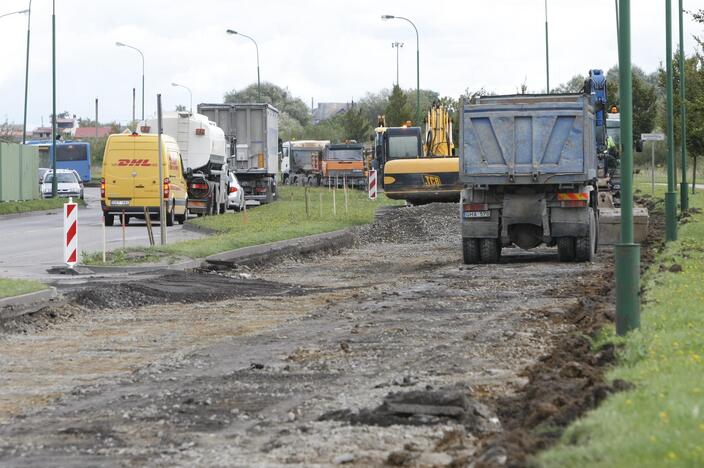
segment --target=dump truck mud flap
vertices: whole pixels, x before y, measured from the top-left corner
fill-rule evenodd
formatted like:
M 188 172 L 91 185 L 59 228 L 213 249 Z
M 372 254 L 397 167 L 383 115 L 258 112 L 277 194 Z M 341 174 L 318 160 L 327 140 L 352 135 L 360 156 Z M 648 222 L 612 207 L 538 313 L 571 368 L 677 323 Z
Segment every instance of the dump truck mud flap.
M 553 238 L 566 237 L 587 237 L 589 234 L 589 212 L 586 208 L 582 209 L 572 208 L 552 208 L 550 214 L 550 225 L 551 235 Z

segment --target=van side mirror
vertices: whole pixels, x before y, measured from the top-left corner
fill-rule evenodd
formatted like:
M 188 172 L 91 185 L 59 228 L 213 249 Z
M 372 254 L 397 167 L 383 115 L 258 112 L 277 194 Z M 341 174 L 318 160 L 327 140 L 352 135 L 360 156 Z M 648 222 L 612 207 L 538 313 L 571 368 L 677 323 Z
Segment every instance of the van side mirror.
M 189 166 L 186 170 L 186 174 L 188 178 L 192 177 L 193 173 L 193 169 L 190 167 Z

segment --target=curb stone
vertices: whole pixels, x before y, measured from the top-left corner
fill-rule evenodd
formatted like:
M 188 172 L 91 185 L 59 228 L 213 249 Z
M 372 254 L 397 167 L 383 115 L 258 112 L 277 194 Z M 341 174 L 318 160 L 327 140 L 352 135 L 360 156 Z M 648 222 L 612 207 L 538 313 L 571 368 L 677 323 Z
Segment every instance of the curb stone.
M 54 287 L 49 287 L 45 289 L 17 296 L 6 297 L 0 299 L 0 319 L 10 318 L 14 316 L 23 314 L 25 311 L 17 313 L 14 309 L 46 303 L 54 299 L 58 296 L 57 289 Z
M 354 242 L 354 237 L 350 229 L 344 229 L 336 231 L 291 239 L 265 244 L 246 247 L 212 255 L 205 258 L 205 262 L 211 265 L 228 266 L 260 264 L 281 257 L 293 255 L 305 255 L 328 250 L 337 250 L 352 246 Z

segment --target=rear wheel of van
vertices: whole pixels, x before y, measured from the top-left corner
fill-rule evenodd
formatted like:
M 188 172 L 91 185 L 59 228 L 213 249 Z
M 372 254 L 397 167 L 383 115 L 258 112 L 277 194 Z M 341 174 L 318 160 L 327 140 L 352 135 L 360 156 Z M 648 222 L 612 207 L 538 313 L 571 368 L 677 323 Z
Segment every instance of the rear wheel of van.
M 114 224 L 114 215 L 105 213 L 104 216 L 104 220 L 105 226 L 113 226 Z
M 175 219 L 179 224 L 183 225 L 187 219 L 187 213 L 188 213 L 187 209 L 185 209 L 183 214 L 177 215 L 175 215 Z
M 166 225 L 168 226 L 172 226 L 174 225 L 175 217 L 175 207 L 173 203 L 171 205 L 171 209 L 167 210 L 166 217 Z

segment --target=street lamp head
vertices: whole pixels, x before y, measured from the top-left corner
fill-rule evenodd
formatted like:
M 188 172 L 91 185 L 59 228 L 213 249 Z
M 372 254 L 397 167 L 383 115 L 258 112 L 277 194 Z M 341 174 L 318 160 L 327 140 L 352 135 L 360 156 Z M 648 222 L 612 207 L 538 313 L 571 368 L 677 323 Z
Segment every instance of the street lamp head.
M 227 34 L 236 35 L 238 34 L 238 32 L 230 29 L 229 28 L 226 32 Z
M 396 17 L 392 15 L 382 15 L 381 18 L 382 20 L 386 20 L 393 19 Z
M 29 13 L 30 10 L 29 9 L 25 9 L 25 10 L 18 11 L 17 14 L 25 14 Z
M 172 82 L 171 85 L 175 87 L 180 86 L 180 85 L 174 82 Z
M 119 47 L 121 47 L 125 46 L 125 44 L 120 42 L 116 42 L 115 45 Z

